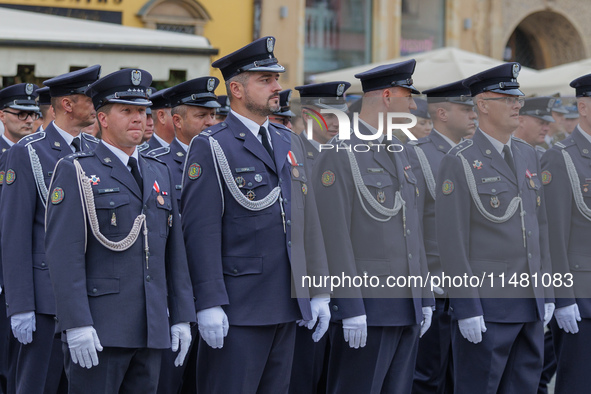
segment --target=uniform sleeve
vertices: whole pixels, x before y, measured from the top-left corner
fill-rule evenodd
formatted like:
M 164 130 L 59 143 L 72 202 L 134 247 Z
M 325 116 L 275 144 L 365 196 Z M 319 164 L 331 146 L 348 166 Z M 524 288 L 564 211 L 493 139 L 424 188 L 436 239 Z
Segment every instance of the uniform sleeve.
M 5 181 L 3 187 L 0 205 L 1 231 L 1 246 L 7 309 L 7 315 L 11 316 L 18 313 L 36 310 L 33 271 L 34 258 L 33 253 L 33 230 L 37 200 L 37 190 L 30 163 L 27 149 L 25 145 L 15 144 L 7 153 Z
M 46 257 L 48 264 L 56 301 L 56 308 L 60 331 L 81 326 L 93 325 L 93 321 L 89 306 L 86 279 L 86 270 L 85 249 L 87 233 L 86 222 L 77 180 L 77 173 L 73 163 L 69 161 L 61 160 L 56 166 L 49 192 L 48 203 L 46 213 L 46 234 L 45 241 Z
M 540 206 L 537 211 L 537 216 L 539 228 L 539 243 L 540 247 L 541 269 L 542 276 L 543 275 L 547 274 L 552 275 L 552 271 L 551 258 L 549 248 L 549 231 L 547 215 L 547 204 L 544 187 L 542 186 L 539 191 L 540 201 Z M 554 290 L 552 286 L 544 287 L 545 302 L 555 302 L 554 295 Z M 536 161 L 537 174 L 541 174 L 541 168 L 540 161 L 536 152 L 535 151 L 533 156 Z
M 541 165 L 543 171 L 542 180 L 546 179 L 550 180 L 543 187 L 545 208 L 548 224 L 548 239 L 550 258 L 553 272 L 563 274 L 570 273 L 570 269 L 567 250 L 570 241 L 571 221 L 573 212 L 573 195 L 565 164 L 560 151 L 551 148 L 542 156 Z M 572 305 L 575 301 L 574 288 L 558 287 L 554 289 L 557 308 Z
M 209 143 L 207 139 L 199 136 L 193 139 L 186 159 L 181 198 L 182 226 L 189 268 L 194 294 L 196 299 L 195 306 L 197 311 L 217 306 L 230 304 L 224 280 L 222 261 L 222 228 L 223 200 Z
M 446 276 L 472 276 L 472 271 L 469 263 L 470 225 L 470 215 L 472 203 L 470 193 L 460 158 L 448 153 L 442 160 L 437 178 L 437 193 L 435 203 L 437 237 L 442 268 Z M 457 288 L 453 287 L 447 289 L 451 298 L 450 302 L 456 318 L 461 319 L 483 315 L 483 311 L 479 296 L 478 290 L 473 288 Z

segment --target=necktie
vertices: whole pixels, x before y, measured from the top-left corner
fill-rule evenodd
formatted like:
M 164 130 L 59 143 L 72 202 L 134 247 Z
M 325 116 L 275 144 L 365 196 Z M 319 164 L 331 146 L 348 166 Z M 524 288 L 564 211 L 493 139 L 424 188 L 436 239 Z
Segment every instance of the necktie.
M 513 156 L 512 157 L 511 151 L 508 145 L 504 145 L 503 149 L 504 155 L 504 159 L 516 177 L 516 170 L 515 168 Z
M 259 130 L 259 132 L 262 138 L 262 144 L 263 146 L 269 154 L 272 159 L 274 157 L 272 148 L 269 141 L 269 136 L 266 129 L 262 126 L 261 126 Z
M 141 191 L 143 191 L 143 180 L 140 174 L 137 160 L 133 157 L 129 157 L 128 164 L 131 168 L 131 173 L 135 179 L 140 188 Z
M 79 152 L 81 151 L 80 144 L 80 139 L 79 137 L 75 137 L 72 141 L 71 145 L 75 148 L 75 152 Z

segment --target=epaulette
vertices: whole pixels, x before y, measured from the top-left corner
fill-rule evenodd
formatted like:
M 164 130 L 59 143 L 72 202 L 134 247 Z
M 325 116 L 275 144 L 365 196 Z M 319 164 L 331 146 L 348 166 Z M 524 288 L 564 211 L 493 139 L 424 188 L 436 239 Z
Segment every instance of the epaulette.
M 419 144 L 418 141 L 419 140 L 410 140 L 406 143 L 409 145 L 413 146 L 417 146 Z
M 90 134 L 86 133 L 81 133 L 82 137 L 88 141 L 94 143 L 98 144 L 100 141 L 99 139 Z
M 216 124 L 213 128 L 209 128 L 201 132 L 199 135 L 200 136 L 208 137 L 213 135 L 217 133 L 222 130 L 226 129 L 228 126 L 226 122 L 223 122 Z
M 73 159 L 89 157 L 91 157 L 95 155 L 94 151 L 82 151 L 78 152 L 72 153 L 65 157 L 67 157 Z
M 46 133 L 44 131 L 40 131 L 23 138 L 18 142 L 19 144 L 28 145 L 34 142 L 39 141 L 45 138 L 46 137 Z
M 523 143 L 524 144 L 533 148 L 533 146 L 528 143 L 524 140 L 514 136 L 512 136 L 512 140 Z
M 457 156 L 460 153 L 464 150 L 472 146 L 474 142 L 470 139 L 461 142 L 449 151 L 448 154 L 453 154 Z
M 554 146 L 556 146 L 561 149 L 567 148 L 567 147 L 575 145 L 575 142 L 573 138 L 571 137 L 570 137 L 555 143 Z
M 540 146 L 536 145 L 535 148 L 535 150 L 540 152 L 542 153 L 546 152 L 546 149 Z
M 161 148 L 157 148 L 147 153 L 146 155 L 153 158 L 161 156 L 169 153 L 171 149 L 169 148 L 171 147 L 159 147 Z
M 143 152 L 148 149 L 149 149 L 150 145 L 146 142 L 143 143 L 137 146 L 137 148 L 139 152 Z

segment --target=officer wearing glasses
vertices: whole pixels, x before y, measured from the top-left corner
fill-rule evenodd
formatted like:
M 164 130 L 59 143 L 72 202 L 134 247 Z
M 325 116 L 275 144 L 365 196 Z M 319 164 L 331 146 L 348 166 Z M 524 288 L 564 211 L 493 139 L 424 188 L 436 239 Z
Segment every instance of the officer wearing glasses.
M 21 83 L 4 88 L 0 92 L 0 120 L 4 125 L 5 132 L 0 140 L 0 150 L 4 152 L 23 137 L 33 133 L 33 122 L 39 118 L 38 107 L 35 101 L 37 97 L 37 86 L 29 83 Z

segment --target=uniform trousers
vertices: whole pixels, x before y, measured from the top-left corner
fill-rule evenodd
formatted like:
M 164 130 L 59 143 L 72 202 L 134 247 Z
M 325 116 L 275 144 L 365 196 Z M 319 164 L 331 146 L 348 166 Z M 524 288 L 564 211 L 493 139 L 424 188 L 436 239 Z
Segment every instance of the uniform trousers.
M 5 312 L 0 312 L 0 393 L 5 394 L 14 394 L 16 389 L 15 385 L 16 362 L 20 343 L 16 339 L 12 333 L 10 319 L 7 317 Z M 3 291 L 0 295 L 0 305 L 5 305 L 5 294 Z
M 551 327 L 557 363 L 556 375 L 555 394 L 561 394 L 566 393 L 570 394 L 591 392 L 591 388 L 589 382 L 589 367 L 591 364 L 591 319 L 585 318 L 578 322 L 579 332 L 576 334 L 570 334 L 559 328 L 554 318 L 551 322 Z
M 328 332 L 318 342 L 314 342 L 312 338 L 313 331 L 305 327 L 296 326 L 296 337 L 293 362 L 291 374 L 289 394 L 299 394 L 303 393 L 312 394 L 320 394 L 326 392 L 326 382 L 328 355 L 329 349 Z

